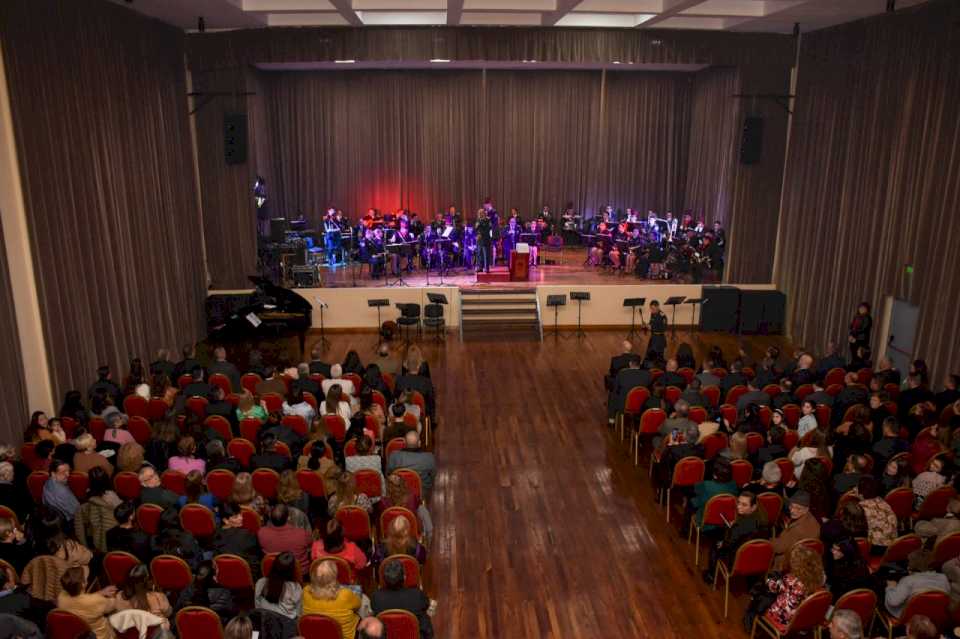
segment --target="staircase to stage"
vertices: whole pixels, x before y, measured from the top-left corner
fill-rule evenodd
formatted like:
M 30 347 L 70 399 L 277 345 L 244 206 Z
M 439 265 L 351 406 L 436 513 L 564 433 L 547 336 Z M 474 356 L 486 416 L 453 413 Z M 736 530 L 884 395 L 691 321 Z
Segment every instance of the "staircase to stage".
M 535 288 L 460 288 L 460 331 L 462 340 L 494 341 L 506 339 L 519 340 L 542 341 L 542 329 L 539 303 Z

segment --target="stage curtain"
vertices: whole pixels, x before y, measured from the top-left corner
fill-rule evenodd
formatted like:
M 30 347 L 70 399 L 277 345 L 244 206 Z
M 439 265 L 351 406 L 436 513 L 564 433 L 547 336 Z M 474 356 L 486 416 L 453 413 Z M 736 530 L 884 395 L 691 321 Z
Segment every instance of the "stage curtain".
M 27 402 L 23 363 L 6 251 L 0 250 L 0 350 L 4 355 L 0 360 L 0 377 L 4 390 L 4 401 L 0 402 L 0 441 L 7 443 L 16 443 L 21 441 L 23 432 L 29 421 L 29 408 Z M 5 246 L 2 225 L 0 225 L 0 247 Z
M 736 68 L 718 68 L 704 70 L 695 74 L 693 81 L 691 112 L 690 148 L 684 197 L 683 212 L 690 211 L 695 219 L 704 219 L 708 226 L 715 220 L 720 220 L 724 227 L 728 227 L 730 217 L 734 174 L 736 169 L 740 111 L 738 98 L 732 97 L 738 92 L 739 78 Z
M 569 201 L 587 215 L 608 202 L 620 209 L 630 206 L 660 210 L 678 206 L 682 200 L 688 148 L 690 79 L 681 73 L 608 73 L 605 81 L 602 72 L 361 71 L 344 73 L 330 72 L 265 73 L 273 164 L 275 215 L 302 212 L 316 225 L 324 209 L 333 203 L 355 219 L 371 206 L 386 210 L 402 206 L 428 216 L 453 204 L 471 214 L 488 195 L 503 212 L 515 206 L 528 216 L 545 204 L 556 210 Z
M 883 298 L 891 294 L 921 307 L 915 354 L 928 360 L 939 384 L 943 373 L 957 370 L 958 362 L 957 299 L 960 294 L 960 272 L 957 268 L 957 203 L 960 199 L 960 123 L 956 108 L 960 101 L 960 7 L 955 3 L 940 2 L 803 36 L 799 83 L 784 189 L 776 282 L 788 297 L 791 336 L 807 347 L 820 351 L 828 338 L 845 339 L 849 322 L 860 300 L 872 302 L 877 320 Z M 882 355 L 881 344 L 873 343 L 876 355 Z
M 117 378 L 126 372 L 130 357 L 149 358 L 156 347 L 172 347 L 197 338 L 203 333 L 204 271 L 201 228 L 193 168 L 185 86 L 183 33 L 106 1 L 8 0 L 0 5 L 0 33 L 2 37 L 43 327 L 57 402 L 68 388 L 86 388 L 100 363 L 111 365 Z

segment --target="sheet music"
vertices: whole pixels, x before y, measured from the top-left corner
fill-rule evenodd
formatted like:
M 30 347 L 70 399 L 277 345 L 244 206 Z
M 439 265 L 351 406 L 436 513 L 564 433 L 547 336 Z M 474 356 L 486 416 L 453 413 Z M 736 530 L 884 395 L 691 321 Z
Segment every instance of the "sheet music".
M 260 319 L 255 313 L 251 312 L 244 318 L 255 328 L 259 327 L 263 323 Z

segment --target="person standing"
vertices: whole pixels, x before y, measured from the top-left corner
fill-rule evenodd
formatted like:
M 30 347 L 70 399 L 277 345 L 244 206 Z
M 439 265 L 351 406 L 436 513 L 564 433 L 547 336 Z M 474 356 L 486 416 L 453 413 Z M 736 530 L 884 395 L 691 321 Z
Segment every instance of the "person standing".
M 656 299 L 650 302 L 650 321 L 649 323 L 651 335 L 648 347 L 648 354 L 654 353 L 658 356 L 657 359 L 662 359 L 664 353 L 666 348 L 666 339 L 665 334 L 667 327 L 667 317 L 660 309 L 660 304 Z
M 487 214 L 486 209 L 482 208 L 477 211 L 477 219 L 475 223 L 475 233 L 478 257 L 477 260 L 477 273 L 482 269 L 486 273 L 490 273 L 490 266 L 492 259 L 492 239 L 493 233 L 491 221 Z
M 857 351 L 861 347 L 869 347 L 872 326 L 871 308 L 869 302 L 861 302 L 857 308 L 857 312 L 850 325 L 848 340 L 850 344 L 851 357 L 856 358 Z

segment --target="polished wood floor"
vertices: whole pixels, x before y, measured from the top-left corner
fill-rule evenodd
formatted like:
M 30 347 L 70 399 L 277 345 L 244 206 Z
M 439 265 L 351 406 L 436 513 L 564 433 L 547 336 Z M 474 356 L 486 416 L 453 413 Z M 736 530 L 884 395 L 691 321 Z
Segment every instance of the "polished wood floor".
M 434 624 L 439 638 L 520 638 L 587 639 L 617 637 L 741 637 L 742 595 L 732 602 L 730 620 L 722 619 L 722 594 L 705 585 L 693 565 L 693 550 L 672 520 L 669 527 L 654 500 L 644 467 L 638 470 L 605 422 L 605 396 L 601 378 L 624 336 L 624 332 L 592 332 L 579 341 L 568 334 L 539 343 L 459 343 L 452 334 L 445 344 L 423 343 L 438 390 L 439 426 L 434 444 L 440 470 L 430 508 L 436 525 L 424 582 L 429 595 L 440 603 Z M 349 348 L 356 348 L 364 358 L 374 351 L 375 335 L 334 335 L 329 356 L 339 360 Z M 732 357 L 737 350 L 737 338 L 723 334 L 680 335 L 700 354 L 715 343 Z M 744 343 L 748 353 L 757 357 L 770 343 L 784 344 L 780 337 L 751 337 Z

